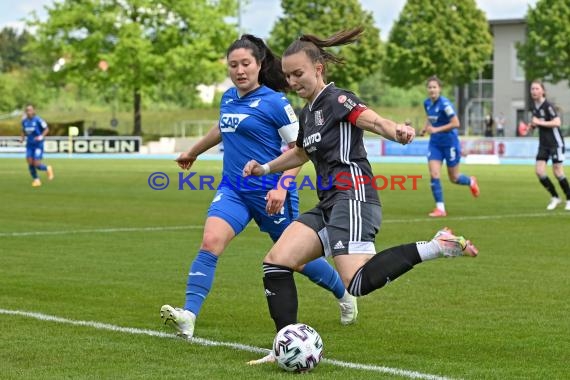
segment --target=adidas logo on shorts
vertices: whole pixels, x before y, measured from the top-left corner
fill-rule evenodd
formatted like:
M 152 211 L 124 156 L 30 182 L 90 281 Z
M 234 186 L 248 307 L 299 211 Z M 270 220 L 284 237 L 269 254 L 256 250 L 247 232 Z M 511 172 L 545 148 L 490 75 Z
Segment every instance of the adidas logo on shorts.
M 340 239 L 334 246 L 333 248 L 336 249 L 344 249 L 345 247 Z
M 265 293 L 266 297 L 273 296 L 277 295 L 276 294 L 267 289 L 265 289 Z

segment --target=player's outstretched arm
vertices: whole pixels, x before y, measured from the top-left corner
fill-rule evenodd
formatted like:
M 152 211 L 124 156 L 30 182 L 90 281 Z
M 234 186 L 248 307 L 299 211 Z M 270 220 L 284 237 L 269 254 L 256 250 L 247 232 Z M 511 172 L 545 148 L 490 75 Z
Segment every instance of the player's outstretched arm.
M 180 168 L 184 170 L 188 170 L 192 165 L 199 155 L 218 144 L 222 141 L 221 133 L 217 125 L 209 129 L 208 133 L 197 142 L 186 152 L 181 153 L 177 159 L 175 160 Z
M 390 140 L 404 144 L 408 144 L 412 142 L 415 136 L 415 130 L 412 126 L 404 124 L 398 124 L 391 120 L 383 118 L 375 112 L 369 109 L 365 109 L 358 117 L 356 121 L 356 126 L 360 128 L 382 136 Z
M 271 173 L 280 172 L 303 165 L 309 159 L 304 150 L 296 146 L 289 150 L 270 162 L 269 163 L 261 164 L 254 160 L 250 160 L 244 167 L 243 172 L 243 177 L 252 175 L 257 176 L 262 176 Z

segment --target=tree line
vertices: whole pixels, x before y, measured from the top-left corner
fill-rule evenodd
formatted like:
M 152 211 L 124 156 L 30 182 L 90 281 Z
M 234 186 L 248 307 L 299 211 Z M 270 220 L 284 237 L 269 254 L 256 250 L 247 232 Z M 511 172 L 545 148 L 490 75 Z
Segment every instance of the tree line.
M 27 24 L 34 33 L 5 28 L 0 32 L 0 90 L 5 96 L 0 101 L 0 109 L 4 111 L 25 102 L 49 98 L 63 86 L 75 86 L 91 96 L 101 97 L 108 102 L 113 96 L 132 103 L 134 134 L 142 134 L 141 106 L 144 96 L 157 101 L 170 102 L 189 107 L 197 104 L 197 85 L 218 83 L 225 78 L 224 54 L 229 44 L 238 37 L 237 24 L 238 0 L 102 0 L 95 2 L 63 0 L 46 7 L 47 18 L 43 21 L 32 15 Z M 382 40 L 371 13 L 363 9 L 359 0 L 344 0 L 338 3 L 327 0 L 281 0 L 282 14 L 272 28 L 267 42 L 276 53 L 282 52 L 294 38 L 304 33 L 327 36 L 341 29 L 362 26 L 366 29 L 364 38 L 356 44 L 340 48 L 345 64 L 329 68 L 328 80 L 356 91 L 362 90 L 363 97 L 378 101 L 387 94 L 398 94 L 386 88 L 410 88 L 424 82 L 427 77 L 436 74 L 449 85 L 462 85 L 470 82 L 484 69 L 492 54 L 492 38 L 486 17 L 474 0 L 408 0 L 390 32 L 387 42 Z M 518 46 L 518 56 L 529 80 L 539 78 L 555 82 L 570 78 L 570 1 L 541 0 L 527 10 L 528 35 L 526 41 Z

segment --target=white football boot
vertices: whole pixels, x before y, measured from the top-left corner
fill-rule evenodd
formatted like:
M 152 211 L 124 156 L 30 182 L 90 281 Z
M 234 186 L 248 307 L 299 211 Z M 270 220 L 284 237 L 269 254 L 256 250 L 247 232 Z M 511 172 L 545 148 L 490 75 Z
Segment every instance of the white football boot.
M 550 202 L 547 206 L 546 209 L 550 211 L 553 210 L 562 202 L 560 198 L 554 197 L 552 197 Z
M 441 256 L 446 257 L 468 256 L 475 257 L 478 253 L 478 249 L 472 244 L 470 240 L 466 240 L 463 236 L 455 236 L 449 228 L 445 227 L 437 232 L 433 239 L 436 241 L 441 250 Z
M 357 298 L 351 295 L 345 291 L 345 295 L 340 299 L 338 300 L 341 313 L 340 319 L 341 325 L 347 325 L 355 323 L 358 315 Z
M 166 325 L 169 321 L 177 330 L 177 335 L 187 339 L 192 338 L 194 332 L 196 316 L 190 311 L 179 308 L 175 308 L 169 305 L 163 305 L 160 310 L 160 315 Z

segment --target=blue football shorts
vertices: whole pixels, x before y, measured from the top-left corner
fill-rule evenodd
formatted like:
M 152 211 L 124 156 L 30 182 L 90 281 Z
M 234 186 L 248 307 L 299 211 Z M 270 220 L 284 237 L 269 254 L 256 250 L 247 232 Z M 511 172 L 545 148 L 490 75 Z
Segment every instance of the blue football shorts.
M 254 191 L 237 191 L 228 187 L 223 187 L 218 190 L 208 210 L 207 217 L 218 217 L 226 221 L 233 229 L 236 235 L 242 232 L 246 227 L 249 222 L 253 219 L 259 227 L 262 232 L 268 233 L 273 241 L 277 241 L 287 226 L 293 222 L 298 216 L 298 208 L 299 198 L 296 190 L 289 191 L 283 206 L 279 213 L 269 216 L 265 209 L 267 201 L 265 200 L 268 191 L 264 190 Z
M 44 150 L 43 143 L 42 145 L 38 145 L 26 146 L 26 158 L 32 158 L 35 160 L 41 160 L 43 157 Z
M 443 162 L 444 160 L 448 167 L 454 167 L 460 163 L 461 153 L 461 146 L 459 140 L 458 140 L 453 143 L 448 145 L 444 145 L 434 144 L 430 142 L 428 146 L 428 150 L 427 157 L 429 161 L 434 160 Z

